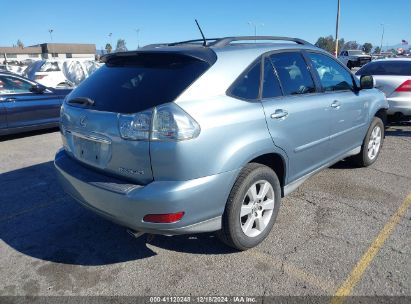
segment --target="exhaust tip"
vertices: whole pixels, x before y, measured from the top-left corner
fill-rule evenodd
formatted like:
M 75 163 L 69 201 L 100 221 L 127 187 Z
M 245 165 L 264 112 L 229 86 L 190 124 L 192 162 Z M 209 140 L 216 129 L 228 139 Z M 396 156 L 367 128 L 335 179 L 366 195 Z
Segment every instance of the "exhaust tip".
M 131 229 L 127 229 L 127 233 L 134 237 L 134 238 L 138 238 L 145 234 L 144 232 L 129 230 Z

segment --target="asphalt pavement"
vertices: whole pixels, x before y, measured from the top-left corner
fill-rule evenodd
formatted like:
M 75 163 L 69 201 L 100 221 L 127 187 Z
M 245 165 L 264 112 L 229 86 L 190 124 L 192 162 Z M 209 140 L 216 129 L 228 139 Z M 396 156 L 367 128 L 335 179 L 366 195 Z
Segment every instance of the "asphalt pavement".
M 0 144 L 0 295 L 254 295 L 331 295 L 349 290 L 352 295 L 411 295 L 411 212 L 406 199 L 411 191 L 411 123 L 394 125 L 387 130 L 385 142 L 380 158 L 372 167 L 357 169 L 344 160 L 312 177 L 287 198 L 283 199 L 278 218 L 269 237 L 260 246 L 245 252 L 237 252 L 220 243 L 214 234 L 207 234 L 167 237 L 148 235 L 136 239 L 127 234 L 125 229 L 104 219 L 81 207 L 63 192 L 57 181 L 53 164 L 54 153 L 62 145 L 58 131 L 40 132 L 5 138 Z

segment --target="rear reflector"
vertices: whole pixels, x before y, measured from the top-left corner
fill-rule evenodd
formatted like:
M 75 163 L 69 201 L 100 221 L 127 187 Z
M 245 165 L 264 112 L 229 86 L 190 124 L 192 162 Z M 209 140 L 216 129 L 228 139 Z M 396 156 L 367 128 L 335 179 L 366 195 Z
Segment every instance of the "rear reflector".
M 411 92 L 411 80 L 408 80 L 406 81 L 399 86 L 395 91 L 398 92 Z
M 177 222 L 182 219 L 183 215 L 184 217 L 184 212 L 177 212 L 179 213 L 161 214 L 149 214 L 144 216 L 143 220 L 144 222 L 161 223 L 172 223 Z

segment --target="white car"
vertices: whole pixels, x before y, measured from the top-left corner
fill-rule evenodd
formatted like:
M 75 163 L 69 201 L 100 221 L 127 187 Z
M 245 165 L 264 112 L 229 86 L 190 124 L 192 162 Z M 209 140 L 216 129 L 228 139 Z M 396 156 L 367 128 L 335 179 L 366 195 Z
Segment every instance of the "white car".
M 76 86 L 101 66 L 101 64 L 93 60 L 77 58 L 78 59 L 50 59 L 37 61 L 28 66 L 24 74 L 24 76 L 45 86 L 54 88 L 59 87 L 72 87 Z
M 338 57 L 339 60 L 350 69 L 354 67 L 361 67 L 371 61 L 371 56 L 360 50 L 343 50 L 345 51 L 341 51 L 340 55 Z

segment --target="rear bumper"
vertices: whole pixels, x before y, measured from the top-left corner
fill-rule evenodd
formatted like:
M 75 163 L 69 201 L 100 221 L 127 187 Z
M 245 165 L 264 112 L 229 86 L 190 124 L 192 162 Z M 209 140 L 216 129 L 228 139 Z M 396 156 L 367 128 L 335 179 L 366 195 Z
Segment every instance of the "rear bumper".
M 400 97 L 394 97 L 390 98 L 386 98 L 389 104 L 389 109 L 387 110 L 387 114 L 389 115 L 393 115 L 397 113 L 400 113 L 405 116 L 410 116 L 411 114 L 411 100 L 408 96 L 408 98 Z
M 216 231 L 221 229 L 221 218 L 228 195 L 240 169 L 200 178 L 186 181 L 154 181 L 144 186 L 131 184 L 114 178 L 108 177 L 85 167 L 69 157 L 62 149 L 56 154 L 55 161 L 58 177 L 66 192 L 83 205 L 110 220 L 134 230 L 167 235 Z M 184 216 L 178 223 L 148 223 L 143 221 L 143 217 L 148 214 L 155 214 L 174 213 L 184 211 Z

